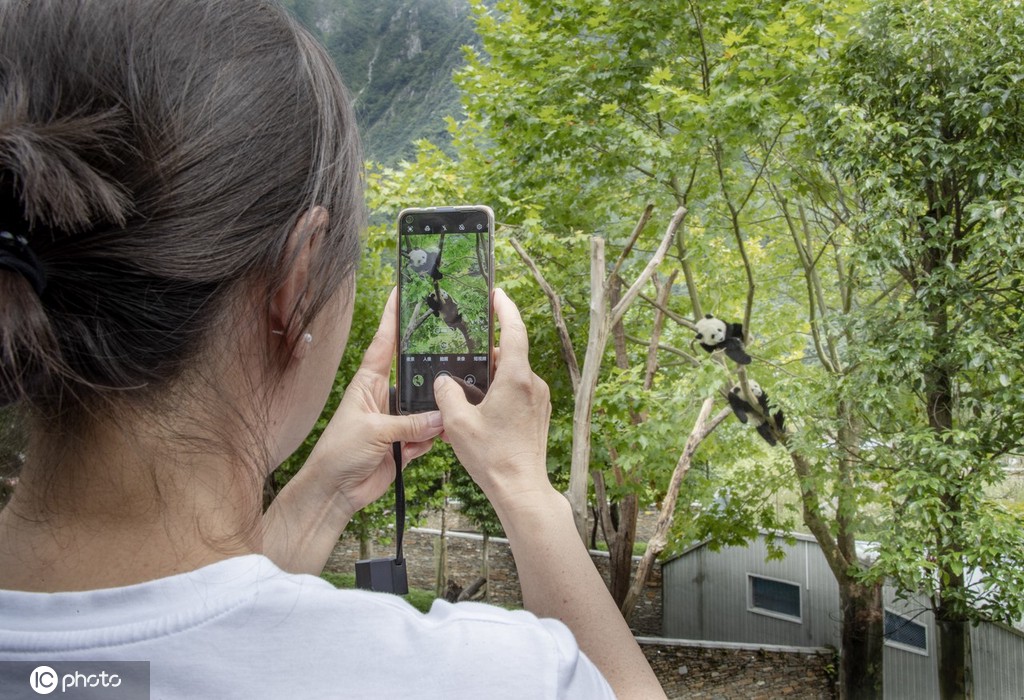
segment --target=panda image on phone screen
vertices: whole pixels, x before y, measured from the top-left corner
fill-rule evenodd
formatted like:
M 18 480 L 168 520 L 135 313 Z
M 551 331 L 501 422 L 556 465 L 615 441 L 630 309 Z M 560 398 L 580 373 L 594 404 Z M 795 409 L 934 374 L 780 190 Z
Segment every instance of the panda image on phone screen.
M 449 374 L 463 385 L 470 400 L 480 401 L 490 381 L 490 350 L 492 335 L 491 288 L 493 215 L 479 208 L 405 211 L 400 219 L 398 261 L 399 267 L 399 404 L 403 413 L 433 409 L 433 381 L 439 373 Z

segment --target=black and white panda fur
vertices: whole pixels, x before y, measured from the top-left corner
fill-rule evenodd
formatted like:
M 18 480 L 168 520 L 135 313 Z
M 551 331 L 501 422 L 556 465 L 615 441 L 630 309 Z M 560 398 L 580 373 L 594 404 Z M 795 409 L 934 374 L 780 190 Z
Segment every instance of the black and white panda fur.
M 746 424 L 749 416 L 753 416 L 755 420 L 757 433 L 771 446 L 775 446 L 777 441 L 773 434 L 772 428 L 768 421 L 773 421 L 779 431 L 784 431 L 784 416 L 781 410 L 777 410 L 773 415 L 770 411 L 767 394 L 755 380 L 748 380 L 748 386 L 751 393 L 757 401 L 761 411 L 756 410 L 743 396 L 742 386 L 738 384 L 729 392 L 728 399 L 730 405 L 737 418 L 741 423 Z
M 439 296 L 433 291 L 425 297 L 425 301 L 434 316 L 439 317 L 451 329 L 460 331 L 465 339 L 467 352 L 471 353 L 475 351 L 475 345 L 456 301 L 445 290 L 438 290 Z
M 720 349 L 724 350 L 727 357 L 741 365 L 751 364 L 751 357 L 745 353 L 743 342 L 743 325 L 739 323 L 728 323 L 715 317 L 711 314 L 707 314 L 696 322 L 696 338 L 704 349 L 710 353 Z
M 415 248 L 408 252 L 409 262 L 409 267 L 420 276 L 429 275 L 434 281 L 438 281 L 444 277 L 440 270 L 439 258 L 440 254 L 438 250 L 428 250 L 421 248 Z
M 425 297 L 425 301 L 430 309 L 436 317 L 440 317 L 449 327 L 455 328 L 458 323 L 462 322 L 463 318 L 461 313 L 457 304 L 446 291 L 440 289 L 440 299 L 433 291 Z

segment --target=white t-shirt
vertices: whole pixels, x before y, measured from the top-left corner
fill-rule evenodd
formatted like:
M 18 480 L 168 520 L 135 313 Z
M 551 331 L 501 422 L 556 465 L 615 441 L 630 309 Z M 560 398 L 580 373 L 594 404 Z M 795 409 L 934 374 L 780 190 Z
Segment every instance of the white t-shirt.
M 225 560 L 189 573 L 120 588 L 52 594 L 0 591 L 0 661 L 150 661 L 151 698 L 497 698 L 614 697 L 606 681 L 578 647 L 570 631 L 561 622 L 480 604 L 435 602 L 429 614 L 422 614 L 397 596 L 354 590 L 338 590 L 318 577 L 285 573 L 264 556 L 250 555 Z

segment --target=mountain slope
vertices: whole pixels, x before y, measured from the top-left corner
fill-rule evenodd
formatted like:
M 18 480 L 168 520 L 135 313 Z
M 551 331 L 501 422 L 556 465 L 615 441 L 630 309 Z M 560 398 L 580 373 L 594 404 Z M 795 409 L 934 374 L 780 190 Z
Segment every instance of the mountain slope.
M 443 118 L 460 114 L 458 94 L 451 80 L 452 72 L 463 64 L 461 46 L 476 42 L 467 0 L 286 0 L 285 5 L 324 42 L 353 95 L 367 158 L 390 164 L 413 154 L 413 140 L 426 137 L 442 146 L 448 141 Z

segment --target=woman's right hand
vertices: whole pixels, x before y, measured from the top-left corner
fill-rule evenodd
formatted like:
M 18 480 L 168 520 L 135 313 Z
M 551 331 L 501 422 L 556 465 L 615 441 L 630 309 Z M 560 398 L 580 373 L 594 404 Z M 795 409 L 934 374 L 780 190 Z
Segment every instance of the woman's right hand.
M 470 404 L 458 383 L 449 377 L 439 377 L 434 384 L 435 397 L 443 419 L 445 437 L 450 443 L 460 461 L 496 508 L 514 504 L 517 500 L 553 490 L 547 476 L 546 455 L 548 428 L 551 408 L 549 391 L 545 382 L 532 371 L 529 364 L 527 332 L 517 307 L 501 289 L 495 289 L 493 302 L 501 331 L 500 348 L 495 349 L 496 367 L 492 382 L 483 400 L 477 405 Z

